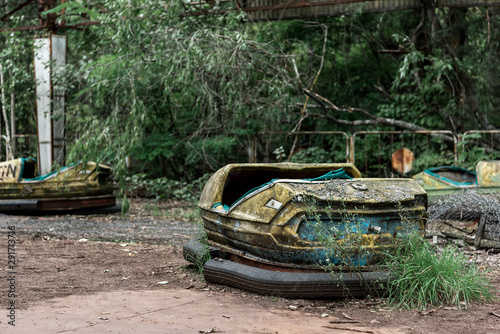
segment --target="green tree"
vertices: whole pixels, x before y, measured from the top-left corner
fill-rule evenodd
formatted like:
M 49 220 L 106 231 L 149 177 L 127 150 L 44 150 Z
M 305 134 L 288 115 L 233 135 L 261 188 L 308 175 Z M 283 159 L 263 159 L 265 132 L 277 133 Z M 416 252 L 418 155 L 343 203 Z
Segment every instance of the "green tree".
M 89 159 L 112 163 L 119 179 L 124 180 L 126 157 L 135 157 L 136 170 L 170 178 L 196 177 L 231 161 L 247 161 L 253 159 L 253 147 L 268 147 L 270 152 L 283 145 L 289 157 L 298 144 L 295 136 L 287 137 L 291 144 L 284 145 L 282 137 L 266 137 L 259 134 L 268 131 L 333 130 L 352 132 L 363 130 L 400 130 L 449 129 L 457 133 L 470 129 L 491 129 L 497 127 L 499 99 L 498 90 L 498 15 L 494 9 L 454 9 L 426 7 L 421 10 L 370 14 L 359 12 L 346 16 L 317 19 L 313 21 L 245 22 L 245 13 L 227 10 L 227 4 L 191 6 L 186 3 L 168 3 L 159 0 L 123 1 L 99 0 L 90 4 L 83 2 L 66 2 L 44 14 L 66 13 L 60 18 L 70 25 L 100 22 L 83 30 L 59 29 L 68 36 L 68 67 L 56 78 L 67 90 L 67 135 L 70 146 L 69 160 Z M 34 99 L 31 39 L 41 31 L 27 32 L 17 33 L 3 32 L 1 58 L 4 68 L 13 70 L 13 79 L 8 87 L 16 93 L 16 115 L 20 119 L 18 132 L 34 131 Z M 28 6 L 14 16 L 8 26 L 38 24 L 22 17 L 36 17 L 36 6 Z M 332 142 L 310 137 L 306 147 L 326 148 Z M 376 143 L 367 141 L 368 151 L 378 151 Z M 4 14 L 10 8 L 0 6 Z

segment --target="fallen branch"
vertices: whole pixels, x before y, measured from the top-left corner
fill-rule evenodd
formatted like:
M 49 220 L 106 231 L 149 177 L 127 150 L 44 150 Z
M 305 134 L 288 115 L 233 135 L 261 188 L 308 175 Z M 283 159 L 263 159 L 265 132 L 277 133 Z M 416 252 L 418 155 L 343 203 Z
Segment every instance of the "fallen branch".
M 362 333 L 375 334 L 375 332 L 367 330 L 363 330 L 352 328 L 339 327 L 337 326 L 325 325 L 321 327 L 331 329 L 336 329 L 346 331 L 350 331 Z
M 359 323 L 359 322 L 354 320 L 340 319 L 337 319 L 333 320 L 328 321 L 333 324 L 338 324 L 355 323 Z
M 492 312 L 489 313 L 493 315 L 500 318 L 500 314 L 496 313 L 492 311 Z
M 354 321 L 354 319 L 346 314 L 347 313 L 342 313 L 342 314 L 345 318 L 349 320 Z

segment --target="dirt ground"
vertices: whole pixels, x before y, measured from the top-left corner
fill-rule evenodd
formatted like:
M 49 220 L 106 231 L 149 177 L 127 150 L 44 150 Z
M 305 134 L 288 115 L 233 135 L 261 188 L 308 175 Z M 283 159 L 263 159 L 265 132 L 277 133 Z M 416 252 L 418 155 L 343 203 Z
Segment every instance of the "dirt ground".
M 258 295 L 233 288 L 207 283 L 196 269 L 189 266 L 182 256 L 182 244 L 197 232 L 191 213 L 183 212 L 167 215 L 144 210 L 144 203 L 136 203 L 135 211 L 123 218 L 116 214 L 80 217 L 68 216 L 44 217 L 0 216 L 0 333 L 32 333 L 36 330 L 45 333 L 134 333 L 141 331 L 148 333 L 394 333 L 500 333 L 500 302 L 492 304 L 475 304 L 465 312 L 449 306 L 431 309 L 424 312 L 392 310 L 385 306 L 382 300 L 297 300 Z M 102 237 L 98 238 L 86 231 L 63 233 L 69 221 L 77 224 L 80 219 Z M 138 225 L 130 229 L 134 238 L 116 237 L 111 230 L 117 228 L 128 220 Z M 488 268 L 492 270 L 493 284 L 500 291 L 499 263 L 496 257 Z M 150 230 L 166 235 L 141 238 L 141 232 Z M 9 324 L 12 307 L 12 300 L 15 304 L 15 327 Z M 15 252 L 9 247 L 15 235 Z

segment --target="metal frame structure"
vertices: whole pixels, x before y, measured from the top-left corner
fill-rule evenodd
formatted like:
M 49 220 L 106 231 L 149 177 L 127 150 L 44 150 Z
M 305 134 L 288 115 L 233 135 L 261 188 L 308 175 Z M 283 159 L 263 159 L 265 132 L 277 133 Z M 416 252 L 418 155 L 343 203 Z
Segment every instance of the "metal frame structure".
M 210 15 L 223 13 L 232 10 L 240 10 L 247 13 L 247 19 L 250 21 L 269 21 L 324 17 L 347 15 L 351 14 L 357 11 L 361 11 L 365 13 L 372 13 L 431 7 L 439 8 L 446 7 L 496 7 L 500 6 L 500 1 L 448 0 L 435 1 L 431 4 L 426 4 L 424 0 L 330 0 L 223 0 L 216 3 L 209 0 L 188 3 L 197 10 L 189 15 Z M 234 3 L 235 9 L 224 8 L 215 10 L 215 6 L 227 5 L 228 7 Z
M 8 19 L 21 10 L 30 5 L 38 4 L 39 21 L 39 25 L 35 26 L 14 27 L 8 28 L 0 28 L 0 32 L 5 31 L 19 31 L 42 30 L 47 30 L 54 33 L 60 28 L 79 29 L 82 27 L 101 24 L 100 22 L 88 20 L 88 21 L 67 25 L 65 21 L 57 22 L 57 14 L 40 15 L 44 12 L 54 8 L 58 5 L 58 2 L 66 4 L 67 0 L 27 0 L 5 14 L 0 19 L 1 22 L 6 22 Z
M 350 162 L 355 164 L 355 142 L 356 136 L 363 135 L 370 135 L 391 134 L 390 146 L 391 144 L 391 152 L 395 151 L 392 147 L 394 143 L 393 135 L 421 135 L 434 136 L 447 141 L 453 141 L 453 152 L 455 163 L 457 163 L 458 159 L 457 147 L 458 139 L 456 135 L 452 131 L 446 130 L 423 130 L 419 131 L 360 131 L 353 134 L 350 139 Z M 365 147 L 365 159 L 364 163 L 365 169 L 365 173 L 368 169 L 368 163 L 367 159 L 366 144 Z M 379 150 L 379 166 L 381 162 L 380 149 Z M 380 169 L 379 172 L 380 175 Z
M 266 135 L 272 135 L 276 134 L 281 135 L 295 136 L 306 135 L 342 135 L 346 141 L 345 147 L 346 155 L 346 161 L 355 164 L 355 153 L 356 139 L 365 134 L 365 141 L 366 139 L 366 135 L 390 135 L 391 137 L 387 144 L 391 146 L 390 152 L 394 151 L 393 146 L 396 145 L 395 135 L 426 135 L 427 137 L 432 136 L 445 141 L 452 142 L 453 146 L 453 156 L 456 165 L 461 152 L 459 150 L 458 144 L 463 141 L 465 136 L 472 134 L 487 134 L 491 135 L 489 148 L 493 153 L 495 149 L 500 150 L 500 147 L 496 147 L 493 138 L 494 135 L 500 135 L 500 130 L 470 130 L 458 135 L 448 130 L 423 130 L 421 131 L 358 131 L 351 135 L 341 131 L 311 131 L 287 132 L 283 131 L 260 133 Z M 379 162 L 380 166 L 382 162 L 380 140 L 379 138 L 379 150 L 378 154 Z M 364 171 L 368 171 L 367 159 L 364 160 Z M 429 144 L 427 139 L 426 151 L 428 149 Z M 365 157 L 367 156 L 366 145 L 365 146 Z M 391 158 L 384 159 L 388 161 Z M 265 154 L 267 157 L 268 153 Z
M 248 21 L 265 21 L 336 16 L 351 14 L 357 11 L 362 11 L 366 13 L 371 13 L 422 8 L 432 6 L 437 8 L 446 7 L 500 7 L 500 0 L 446 0 L 436 1 L 431 5 L 425 5 L 425 0 L 224 0 L 216 2 L 211 0 L 185 3 L 196 10 L 188 15 L 215 15 L 234 10 L 240 10 L 246 12 Z M 67 0 L 26 0 L 0 18 L 0 22 L 5 22 L 12 16 L 27 6 L 38 4 L 39 19 L 40 23 L 36 26 L 30 26 L 6 28 L 0 28 L 0 31 L 11 31 L 48 30 L 55 33 L 59 28 L 79 29 L 88 26 L 101 24 L 101 22 L 89 20 L 68 25 L 63 21 L 57 22 L 57 14 L 39 15 L 45 11 L 55 8 L 58 4 L 67 2 Z M 225 4 L 234 7 L 215 11 L 206 7 L 213 8 Z
M 228 10 L 241 10 L 247 13 L 247 17 L 249 21 L 293 19 L 300 18 L 311 18 L 323 16 L 334 16 L 350 14 L 356 11 L 362 11 L 368 13 L 432 7 L 438 8 L 445 7 L 500 7 L 500 0 L 441 0 L 432 2 L 421 0 L 287 0 L 222 0 L 216 4 L 213 0 L 202 0 L 202 1 L 185 3 L 195 10 L 185 15 L 216 15 Z M 0 28 L 0 32 L 5 31 L 19 31 L 42 30 L 49 31 L 51 36 L 60 28 L 80 29 L 86 26 L 102 24 L 97 21 L 87 20 L 83 22 L 67 25 L 64 20 L 58 20 L 58 14 L 53 13 L 46 15 L 41 14 L 54 8 L 59 4 L 64 4 L 68 0 L 25 0 L 0 18 L 0 22 L 6 22 L 14 15 L 28 6 L 38 5 L 38 13 L 39 25 L 35 26 L 13 27 Z M 355 163 L 355 136 L 363 134 L 387 133 L 398 134 L 417 134 L 450 135 L 454 143 L 454 149 L 455 161 L 457 161 L 457 139 L 451 131 L 425 131 L 403 132 L 399 131 L 385 132 L 362 131 L 354 133 L 350 138 L 346 132 L 332 131 L 313 132 L 305 131 L 293 133 L 282 133 L 290 135 L 301 135 L 310 134 L 331 135 L 342 134 L 346 139 L 346 161 Z M 64 97 L 57 92 L 53 92 L 51 87 L 50 98 L 57 100 L 53 107 L 58 103 L 64 110 Z M 56 138 L 52 135 L 52 144 L 57 142 L 56 146 L 61 146 L 64 151 L 64 134 Z M 222 5 L 230 5 L 220 10 L 203 9 L 203 7 L 211 8 Z M 248 156 L 256 157 L 255 150 L 255 142 Z M 52 161 L 57 161 L 54 157 L 60 155 L 51 151 Z M 49 128 L 52 134 L 54 124 Z M 54 127 L 61 128 L 60 124 Z M 65 14 L 63 9 L 60 14 Z M 163 8 L 169 7 L 166 4 Z M 465 133 L 473 133 L 469 131 Z
M 466 135 L 475 134 L 489 134 L 490 136 L 490 146 L 492 155 L 495 150 L 495 148 L 493 136 L 496 135 L 500 135 L 500 130 L 469 130 L 471 131 L 467 131 L 462 134 L 461 138 L 468 136 Z

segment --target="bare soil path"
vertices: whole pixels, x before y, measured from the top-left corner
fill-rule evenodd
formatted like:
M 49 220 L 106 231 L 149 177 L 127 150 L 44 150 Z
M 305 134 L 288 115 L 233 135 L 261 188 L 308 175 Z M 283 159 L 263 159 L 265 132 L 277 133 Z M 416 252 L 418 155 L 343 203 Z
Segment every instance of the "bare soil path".
M 383 300 L 297 300 L 263 296 L 219 285 L 207 284 L 199 273 L 185 262 L 182 256 L 182 244 L 197 231 L 191 211 L 179 208 L 162 212 L 146 210 L 143 202 L 134 202 L 133 211 L 123 218 L 119 214 L 88 216 L 62 216 L 40 217 L 0 216 L 0 333 L 264 333 L 413 333 L 472 333 L 477 334 L 500 333 L 500 304 L 474 304 L 467 312 L 444 306 L 424 312 L 392 310 L 384 306 Z M 500 255 L 481 251 L 476 253 L 482 266 L 492 270 L 492 280 L 498 290 L 500 286 L 499 266 Z M 8 256 L 12 234 L 11 226 L 15 226 L 15 264 L 12 271 Z M 15 326 L 9 325 L 13 315 Z M 12 301 L 16 307 L 12 313 Z

